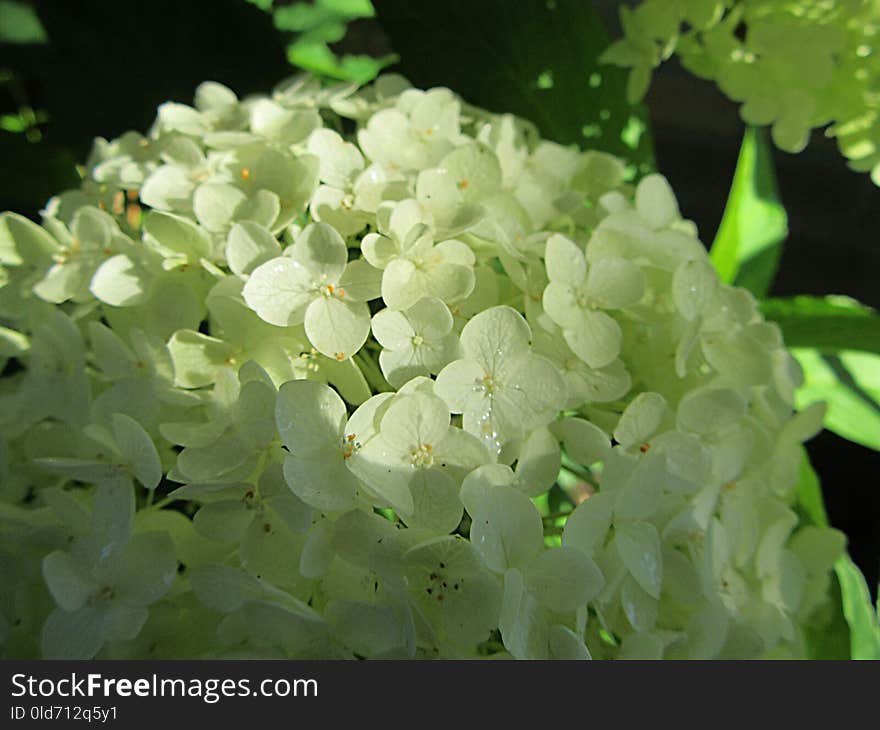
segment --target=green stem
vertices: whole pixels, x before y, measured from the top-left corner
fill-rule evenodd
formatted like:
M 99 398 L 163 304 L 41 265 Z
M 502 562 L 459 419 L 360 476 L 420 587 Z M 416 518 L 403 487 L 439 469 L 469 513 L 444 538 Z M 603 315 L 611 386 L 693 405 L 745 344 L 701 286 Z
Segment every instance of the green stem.
M 550 521 L 558 519 L 563 517 L 567 517 L 571 515 L 572 510 L 566 511 L 558 511 L 549 513 L 541 518 L 545 521 Z
M 362 352 L 354 355 L 354 359 L 361 369 L 366 379 L 375 392 L 388 392 L 393 390 L 387 382 L 375 362 L 365 353 Z

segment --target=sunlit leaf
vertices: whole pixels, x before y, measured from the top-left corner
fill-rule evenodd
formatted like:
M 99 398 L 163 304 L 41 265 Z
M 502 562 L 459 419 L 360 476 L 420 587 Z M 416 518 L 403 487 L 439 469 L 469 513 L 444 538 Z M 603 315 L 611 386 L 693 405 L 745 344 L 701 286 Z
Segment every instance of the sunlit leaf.
M 767 294 L 777 269 L 784 241 L 788 234 L 787 215 L 780 201 L 777 189 L 771 149 L 766 137 L 766 130 L 749 127 L 745 133 L 725 211 L 711 250 L 711 258 L 723 282 L 743 286 L 759 296 Z

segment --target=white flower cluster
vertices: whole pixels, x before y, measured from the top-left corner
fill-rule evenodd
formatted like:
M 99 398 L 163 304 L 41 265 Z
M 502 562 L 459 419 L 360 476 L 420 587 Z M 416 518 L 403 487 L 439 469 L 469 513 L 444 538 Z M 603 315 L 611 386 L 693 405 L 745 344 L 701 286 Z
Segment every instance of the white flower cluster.
M 0 217 L 0 358 L 0 479 L 0 646 L 4 657 L 449 657 L 582 658 L 797 656 L 804 652 L 803 624 L 827 594 L 829 568 L 844 546 L 840 532 L 800 525 L 792 506 L 805 440 L 820 428 L 821 408 L 793 414 L 792 395 L 801 377 L 775 326 L 762 320 L 748 292 L 720 284 L 692 223 L 682 219 L 669 185 L 657 174 L 628 186 L 621 160 L 544 141 L 523 121 L 469 107 L 447 89 L 418 90 L 390 75 L 365 88 L 323 87 L 310 78 L 295 78 L 267 97 L 241 99 L 215 82 L 198 87 L 194 106 L 165 103 L 147 137 L 132 133 L 96 144 L 81 188 L 50 200 L 41 227 L 11 212 Z

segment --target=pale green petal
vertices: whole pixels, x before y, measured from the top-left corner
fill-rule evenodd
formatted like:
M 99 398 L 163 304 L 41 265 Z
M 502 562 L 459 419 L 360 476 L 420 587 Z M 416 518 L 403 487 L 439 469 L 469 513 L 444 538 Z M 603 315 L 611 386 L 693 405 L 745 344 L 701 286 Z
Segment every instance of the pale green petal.
M 550 658 L 558 660 L 591 660 L 592 657 L 583 640 L 568 628 L 561 625 L 550 626 L 549 637 Z
M 435 391 L 447 404 L 453 413 L 463 413 L 478 407 L 483 398 L 482 385 L 483 379 L 487 374 L 483 366 L 473 360 L 463 359 L 455 361 L 444 367 L 437 377 L 435 384 Z
M 544 611 L 526 587 L 524 578 L 519 570 L 513 569 L 507 571 L 504 577 L 504 589 L 500 617 L 498 626 L 505 647 L 514 658 L 525 660 L 539 660 L 548 658 L 549 648 L 549 629 Z
M 456 264 L 470 268 L 474 267 L 476 260 L 473 250 L 466 244 L 453 238 L 439 242 L 432 248 L 432 254 L 440 257 L 441 260 L 446 263 Z
M 473 267 L 454 263 L 442 263 L 424 274 L 418 280 L 426 295 L 435 297 L 447 303 L 457 302 L 465 298 L 472 292 L 475 282 Z
M 382 272 L 371 265 L 363 259 L 356 259 L 347 264 L 338 282 L 338 287 L 345 294 L 339 294 L 353 301 L 364 302 L 379 298 L 381 291 Z
M 655 230 L 667 227 L 679 217 L 678 205 L 673 192 L 665 178 L 657 173 L 645 176 L 636 188 L 635 203 L 640 217 L 648 223 Z
M 357 480 L 347 467 L 342 449 L 332 446 L 322 451 L 312 451 L 303 456 L 288 454 L 284 462 L 284 478 L 295 495 L 314 509 L 329 512 L 337 512 L 349 509 L 353 506 L 357 490 Z
M 45 265 L 58 247 L 58 243 L 47 231 L 21 215 L 10 212 L 3 212 L 0 216 L 0 264 L 12 266 L 18 266 L 25 263 L 41 266 Z
M 693 259 L 683 262 L 675 271 L 672 284 L 672 293 L 677 308 L 685 319 L 692 320 L 701 315 L 712 303 L 719 289 L 718 275 L 708 261 L 697 259 Z
M 554 611 L 561 612 L 572 611 L 596 597 L 602 589 L 605 582 L 601 572 L 594 562 L 582 551 L 572 547 L 563 546 L 543 551 L 528 565 L 526 572 L 526 581 L 530 592 L 534 594 L 539 603 Z
M 94 494 L 92 512 L 92 534 L 103 557 L 109 557 L 119 552 L 127 544 L 130 539 L 135 508 L 134 488 L 129 478 L 126 478 L 100 484 Z
M 731 389 L 709 387 L 691 391 L 681 401 L 678 408 L 677 420 L 680 428 L 700 434 L 706 434 L 723 428 L 736 422 L 745 415 L 747 404 L 744 398 Z
M 90 282 L 90 290 L 96 298 L 107 304 L 120 307 L 137 305 L 145 301 L 149 293 L 152 276 L 135 262 L 127 254 L 118 254 L 105 261 L 96 271 Z
M 618 660 L 650 660 L 654 661 L 662 659 L 664 654 L 664 643 L 661 637 L 654 633 L 633 633 L 626 637 L 622 643 L 618 655 Z
M 234 216 L 236 221 L 250 221 L 276 232 L 290 222 L 286 217 L 281 217 L 281 203 L 278 195 L 268 190 L 261 189 L 237 206 Z M 284 214 L 289 217 L 296 211 L 288 211 Z
M 210 564 L 197 567 L 189 573 L 189 577 L 193 590 L 200 601 L 210 608 L 223 613 L 230 613 L 240 608 L 246 602 L 258 599 L 264 595 L 264 590 L 259 581 L 245 572 L 227 566 Z
M 42 574 L 47 586 L 55 601 L 64 611 L 74 611 L 82 607 L 90 596 L 100 588 L 95 582 L 86 569 L 67 553 L 57 550 L 44 557 L 42 563 Z
M 626 522 L 617 525 L 615 533 L 615 543 L 619 556 L 639 585 L 652 597 L 659 598 L 662 584 L 662 564 L 660 540 L 656 529 L 652 524 L 645 522 Z
M 433 212 L 435 219 L 439 218 L 445 220 L 451 217 L 462 202 L 462 192 L 459 188 L 455 179 L 447 170 L 440 168 L 432 168 L 420 172 L 417 178 L 415 189 L 417 198 L 423 207 Z
M 427 449 L 425 458 L 431 458 L 431 452 L 436 444 L 440 443 L 446 436 L 450 423 L 450 416 L 448 408 L 443 400 L 437 396 L 421 393 L 415 393 L 395 399 L 382 418 L 380 429 L 382 436 L 391 447 L 408 456 L 420 448 Z
M 625 259 L 614 257 L 608 257 L 600 260 L 591 267 L 587 278 L 586 289 L 587 295 L 594 303 L 603 308 L 612 309 L 620 309 L 637 303 L 644 296 L 645 286 L 645 276 L 641 268 L 635 264 Z
M 364 168 L 363 157 L 356 146 L 346 141 L 337 133 L 329 129 L 317 129 L 309 136 L 307 147 L 310 153 L 317 156 L 320 161 L 319 167 L 321 180 L 329 185 L 342 188 L 349 184 L 353 177 Z
M 377 341 L 385 348 L 389 348 L 393 350 L 400 350 L 412 347 L 412 341 L 416 333 L 408 318 L 402 312 L 385 308 L 373 317 L 371 324 L 373 334 Z
M 337 446 L 341 454 L 343 433 L 347 416 L 345 404 L 335 391 L 323 383 L 306 380 L 296 380 L 284 384 L 279 390 L 275 407 L 275 421 L 282 440 L 292 453 L 304 456 L 314 452 L 323 452 L 331 445 Z
M 169 250 L 183 255 L 193 261 L 210 257 L 212 249 L 211 240 L 201 228 L 188 219 L 168 213 L 153 211 L 145 217 L 143 227 L 146 234 L 162 247 Z
M 525 487 L 525 493 L 529 496 L 536 496 L 548 490 L 554 483 L 559 473 L 561 454 L 558 439 L 546 428 L 540 428 L 531 433 L 522 444 L 517 458 L 516 475 L 519 481 Z
M 508 361 L 496 375 L 497 389 L 494 395 L 494 415 L 505 424 L 504 428 L 513 432 L 519 432 L 546 425 L 562 407 L 566 396 L 565 383 L 555 366 L 547 359 L 539 355 L 529 354 Z M 514 425 L 515 421 L 519 422 L 519 428 Z
M 273 235 L 265 228 L 257 223 L 250 221 L 244 221 L 233 226 L 228 236 L 225 253 L 229 267 L 234 273 L 241 275 L 248 275 L 258 266 L 280 255 L 281 247 Z
M 309 578 L 320 578 L 326 575 L 335 556 L 335 551 L 333 545 L 333 524 L 328 520 L 324 519 L 315 523 L 308 533 L 300 558 L 299 569 L 303 576 Z
M 658 601 L 643 590 L 640 586 L 630 575 L 623 580 L 620 590 L 620 596 L 621 606 L 631 626 L 639 632 L 652 630 L 656 624 L 658 613 Z
M 519 354 L 529 349 L 531 337 L 531 330 L 523 317 L 510 306 L 497 306 L 486 310 L 475 316 L 466 324 L 461 333 L 461 345 L 466 357 L 477 362 L 484 367 L 487 373 L 494 373 L 511 354 Z
M 255 163 L 249 179 L 256 191 L 262 189 L 278 195 L 282 212 L 282 216 L 286 214 L 292 217 L 302 211 L 318 184 L 318 159 L 312 155 L 301 155 L 296 157 L 276 149 L 267 148 Z
M 72 298 L 81 298 L 84 287 L 88 292 L 88 285 L 94 266 L 89 260 L 75 259 L 65 263 L 52 266 L 41 280 L 35 284 L 33 290 L 36 295 L 45 301 L 56 304 L 60 304 Z
M 332 600 L 327 605 L 324 612 L 326 618 L 333 628 L 334 635 L 352 651 L 360 656 L 369 658 L 383 655 L 406 644 L 405 632 L 401 622 L 401 618 L 392 607 L 350 601 Z
M 200 534 L 210 539 L 226 543 L 236 543 L 241 541 L 247 528 L 254 519 L 254 512 L 248 509 L 247 505 L 243 499 L 217 501 L 202 506 L 195 515 L 193 521 L 193 527 Z
M 610 527 L 614 500 L 613 493 L 600 492 L 592 495 L 578 505 L 568 518 L 564 528 L 562 541 L 563 545 L 579 549 L 588 555 L 592 555 L 595 551 L 603 546 Z
M 231 221 L 236 209 L 248 197 L 240 189 L 224 183 L 204 183 L 197 188 L 193 196 L 193 209 L 196 217 L 201 225 L 211 232 L 223 232 Z
M 426 223 L 421 207 L 415 199 L 407 199 L 393 206 L 387 229 L 381 229 L 386 233 L 390 233 L 395 238 L 402 243 L 411 237 L 415 231 L 422 231 L 422 226 Z
M 525 567 L 541 551 L 543 544 L 543 529 L 540 516 L 535 507 L 526 495 L 513 487 L 501 485 L 488 486 L 477 482 L 471 482 L 467 489 L 462 487 L 461 499 L 472 519 L 470 538 L 472 543 L 492 570 L 502 575 L 508 568 Z
M 386 236 L 375 233 L 370 233 L 365 236 L 361 243 L 361 248 L 364 258 L 373 266 L 380 269 L 384 269 L 399 252 L 398 248 L 392 240 Z
M 582 314 L 580 306 L 578 293 L 567 284 L 561 284 L 552 280 L 545 289 L 542 296 L 542 304 L 546 313 L 555 323 L 564 328 L 573 329 L 579 326 L 582 320 Z
M 613 492 L 616 499 L 614 507 L 615 517 L 620 520 L 639 520 L 651 518 L 660 507 L 665 485 L 670 481 L 665 469 L 665 459 L 655 451 L 651 451 L 640 459 L 624 484 Z
M 136 479 L 147 489 L 155 489 L 161 480 L 163 471 L 159 456 L 153 441 L 141 424 L 125 414 L 115 413 L 112 417 L 113 432 L 119 449 L 131 468 Z
M 359 351 L 366 340 L 370 330 L 370 312 L 366 303 L 349 302 L 333 297 L 321 297 L 312 301 L 306 310 L 304 322 L 306 334 L 314 347 L 323 354 L 340 361 L 349 358 Z
M 428 349 L 424 346 L 416 350 L 411 347 L 406 349 L 393 351 L 384 348 L 379 357 L 379 364 L 383 375 L 391 386 L 399 388 L 414 378 L 421 376 L 427 376 L 432 372 L 432 368 L 428 367 L 421 356 Z
M 438 340 L 446 336 L 452 329 L 454 320 L 448 307 L 439 299 L 426 296 L 406 311 L 406 317 L 411 324 L 414 332 L 426 340 Z
M 359 406 L 371 397 L 371 390 L 362 372 L 354 360 L 350 359 L 341 362 L 334 359 L 324 358 L 320 366 L 329 381 L 339 392 L 346 401 L 352 405 Z
M 639 394 L 625 409 L 613 434 L 616 441 L 625 449 L 647 442 L 652 434 L 658 429 L 666 413 L 666 401 L 660 393 L 648 392 Z
M 306 270 L 317 285 L 326 284 L 336 284 L 343 274 L 348 258 L 348 251 L 344 241 L 337 231 L 326 223 L 313 223 L 306 227 L 297 237 L 290 253 L 293 259 Z
M 295 589 L 303 583 L 304 579 L 299 572 L 299 557 L 305 538 L 291 532 L 281 520 L 268 513 L 252 522 L 245 532 L 239 552 L 242 567 L 255 576 L 280 588 Z
M 491 630 L 497 627 L 500 607 L 500 591 L 496 581 L 486 572 L 474 547 L 467 541 L 455 536 L 444 536 L 415 546 L 405 554 L 406 572 L 410 593 L 432 624 L 440 629 L 447 639 L 464 647 L 471 647 L 487 638 Z
M 121 555 L 121 566 L 115 582 L 117 597 L 128 605 L 143 606 L 153 604 L 164 596 L 169 590 L 177 575 L 178 564 L 173 543 L 167 532 L 152 531 L 135 534 Z
M 245 301 L 264 321 L 277 326 L 285 327 L 303 322 L 308 305 L 316 297 L 309 271 L 297 261 L 285 256 L 281 256 L 262 264 L 255 269 L 246 283 L 242 293 Z
M 586 262 L 583 251 L 574 243 L 560 234 L 554 234 L 546 241 L 545 260 L 548 278 L 552 282 L 564 287 L 579 288 L 585 283 L 587 274 Z
M 269 99 L 259 99 L 251 108 L 251 128 L 254 132 L 271 140 L 288 145 L 303 141 L 315 127 L 320 126 L 321 120 L 315 109 L 287 109 L 273 101 Z
M 44 659 L 69 660 L 84 660 L 93 658 L 101 648 L 105 640 L 105 613 L 103 609 L 85 606 L 75 611 L 69 612 L 56 608 L 46 620 L 42 632 L 42 655 Z
M 462 518 L 463 508 L 458 495 L 458 486 L 450 476 L 437 469 L 419 469 L 411 480 L 410 487 L 413 503 L 412 514 L 403 516 L 409 527 L 416 528 L 423 527 L 439 534 L 448 534 L 457 528 Z
M 588 466 L 604 460 L 611 447 L 610 439 L 603 430 L 591 422 L 578 418 L 567 418 L 562 421 L 561 432 L 566 452 L 569 457 L 584 466 Z
M 180 330 L 171 337 L 167 346 L 174 365 L 174 381 L 177 386 L 183 388 L 198 388 L 211 384 L 215 379 L 217 369 L 228 365 L 236 353 L 235 348 L 222 340 L 191 330 Z
M 105 610 L 104 631 L 105 641 L 130 641 L 136 638 L 143 628 L 149 615 L 148 609 L 141 606 L 132 606 L 118 602 L 112 602 Z
M 423 273 L 418 270 L 413 262 L 407 259 L 399 258 L 394 258 L 386 265 L 382 279 L 381 288 L 382 297 L 388 307 L 394 309 L 406 309 L 410 307 L 425 295 L 426 280 Z
M 344 236 L 353 236 L 363 230 L 369 220 L 369 216 L 354 206 L 351 194 L 337 188 L 321 185 L 312 197 L 309 204 L 309 210 L 314 220 L 329 224 Z
M 139 192 L 139 197 L 142 203 L 152 208 L 160 210 L 185 210 L 191 207 L 192 194 L 196 186 L 195 182 L 187 169 L 179 165 L 173 164 L 165 164 L 153 171 L 145 180 Z
M 622 337 L 621 328 L 615 320 L 603 312 L 597 311 L 584 311 L 577 327 L 572 329 L 566 328 L 564 332 L 565 340 L 574 353 L 582 359 L 592 368 L 600 368 L 612 362 L 620 352 Z
M 493 194 L 501 187 L 501 168 L 495 153 L 488 147 L 479 143 L 470 143 L 458 147 L 440 161 L 439 168 L 447 171 L 452 177 L 464 196 L 478 198 Z

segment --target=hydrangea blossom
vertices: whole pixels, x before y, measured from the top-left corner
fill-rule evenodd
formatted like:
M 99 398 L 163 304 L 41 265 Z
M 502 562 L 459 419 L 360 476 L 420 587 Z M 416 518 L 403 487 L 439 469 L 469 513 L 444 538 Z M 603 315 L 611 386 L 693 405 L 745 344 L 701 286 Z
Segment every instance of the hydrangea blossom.
M 93 657 L 694 658 L 803 655 L 805 625 L 826 599 L 829 569 L 845 545 L 837 530 L 801 526 L 792 505 L 804 441 L 820 427 L 821 406 L 796 414 L 791 403 L 801 376 L 776 327 L 763 321 L 748 293 L 721 284 L 666 181 L 657 174 L 627 184 L 620 159 L 538 139 L 526 122 L 466 106 L 450 89 L 418 90 L 390 75 L 365 88 L 322 86 L 306 76 L 284 83 L 270 95 L 243 98 L 214 82 L 200 85 L 193 105 L 164 104 L 150 132 L 97 141 L 80 188 L 49 200 L 40 226 L 10 212 L 0 216 L 0 359 L 15 366 L 0 382 L 0 556 L 5 572 L 0 607 L 1 656 Z M 711 3 L 678 3 L 693 23 Z

